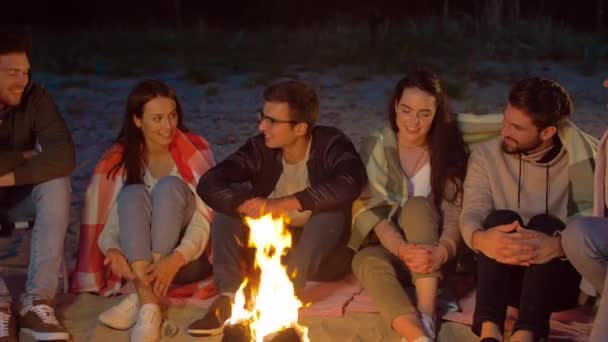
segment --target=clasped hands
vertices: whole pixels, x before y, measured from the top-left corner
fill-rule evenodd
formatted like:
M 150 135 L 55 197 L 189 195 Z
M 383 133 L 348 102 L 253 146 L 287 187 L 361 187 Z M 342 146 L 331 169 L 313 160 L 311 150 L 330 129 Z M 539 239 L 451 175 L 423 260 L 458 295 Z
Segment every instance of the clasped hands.
M 482 231 L 476 231 L 473 236 L 473 247 L 484 254 L 488 257 L 504 264 L 523 266 L 529 266 L 533 264 L 543 264 L 557 257 L 563 256 L 563 253 L 559 236 L 551 236 L 541 232 L 521 227 L 517 220 L 512 223 L 498 226 Z
M 178 251 L 161 258 L 157 263 L 150 263 L 147 267 L 143 276 L 138 278 L 144 286 L 151 286 L 155 294 L 160 297 L 166 295 L 173 279 L 179 270 L 185 263 L 184 257 Z M 124 255 L 120 250 L 112 248 L 108 251 L 104 260 L 104 265 L 109 266 L 109 270 L 117 276 L 132 281 L 136 279 L 136 275 Z

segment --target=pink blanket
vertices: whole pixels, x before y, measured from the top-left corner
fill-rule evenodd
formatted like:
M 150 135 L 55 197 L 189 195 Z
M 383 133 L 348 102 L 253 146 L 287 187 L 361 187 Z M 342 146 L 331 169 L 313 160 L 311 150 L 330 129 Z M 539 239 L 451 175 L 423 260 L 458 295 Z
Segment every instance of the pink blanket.
M 594 314 L 586 311 L 582 308 L 576 308 L 574 309 L 558 312 L 552 314 L 550 323 L 551 329 L 549 339 L 562 339 L 567 338 L 572 341 L 587 341 L 593 324 Z M 445 313 L 442 317 L 443 320 L 456 322 L 467 325 L 472 325 L 475 303 L 475 298 L 476 292 L 472 291 L 458 302 L 462 311 Z M 509 307 L 507 311 L 507 318 L 505 322 L 505 331 L 511 330 L 517 318 L 517 309 Z

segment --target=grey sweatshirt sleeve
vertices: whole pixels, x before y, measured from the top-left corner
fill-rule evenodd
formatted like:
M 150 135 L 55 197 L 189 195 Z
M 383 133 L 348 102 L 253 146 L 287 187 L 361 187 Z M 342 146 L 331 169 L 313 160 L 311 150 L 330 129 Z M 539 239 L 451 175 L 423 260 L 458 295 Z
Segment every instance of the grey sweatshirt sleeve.
M 482 223 L 494 208 L 492 193 L 488 173 L 488 167 L 487 162 L 482 149 L 474 149 L 470 156 L 467 173 L 464 184 L 463 205 L 462 212 L 460 218 L 460 226 L 463 239 L 468 246 L 472 249 L 472 236 L 475 231 L 482 229 Z

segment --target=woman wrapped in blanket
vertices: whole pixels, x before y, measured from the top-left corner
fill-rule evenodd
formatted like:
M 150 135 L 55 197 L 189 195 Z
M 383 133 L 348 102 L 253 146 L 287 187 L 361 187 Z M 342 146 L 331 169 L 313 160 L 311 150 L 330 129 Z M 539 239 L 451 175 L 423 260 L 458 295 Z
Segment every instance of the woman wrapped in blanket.
M 212 166 L 213 160 L 208 144 L 203 138 L 186 132 L 182 110 L 174 91 L 160 81 L 143 80 L 133 88 L 128 98 L 122 129 L 115 142 L 104 155 L 100 164 L 115 160 L 104 176 L 122 180 L 98 240 L 98 245 L 105 257 L 103 262 L 117 276 L 134 282 L 136 292 L 100 315 L 99 319 L 105 324 L 116 329 L 127 329 L 134 325 L 130 339 L 134 341 L 156 341 L 160 336 L 162 317 L 158 299 L 165 295 L 171 283 L 184 284 L 203 279 L 211 273 L 211 266 L 203 252 L 209 239 L 211 212 L 195 193 L 195 187 L 201 175 Z
M 361 146 L 361 155 L 366 166 L 369 182 L 361 196 L 353 205 L 353 228 L 349 244 L 356 252 L 353 261 L 353 271 L 373 300 L 386 322 L 406 341 L 432 341 L 435 337 L 435 318 L 438 281 L 442 277 L 440 269 L 455 254 L 460 241 L 459 218 L 461 208 L 462 186 L 466 171 L 468 153 L 455 119 L 448 106 L 446 95 L 436 74 L 425 70 L 418 70 L 410 73 L 398 82 L 389 103 L 388 123 L 372 137 L 364 139 Z M 416 290 L 416 300 L 408 295 L 404 287 L 412 282 Z

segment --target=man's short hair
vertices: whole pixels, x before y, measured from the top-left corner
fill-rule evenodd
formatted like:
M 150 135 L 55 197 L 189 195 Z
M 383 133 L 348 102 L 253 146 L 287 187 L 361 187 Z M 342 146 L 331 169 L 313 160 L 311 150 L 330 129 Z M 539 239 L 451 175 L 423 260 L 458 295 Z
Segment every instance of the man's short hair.
M 11 53 L 25 53 L 29 55 L 31 48 L 31 42 L 29 34 L 24 30 L 0 29 L 0 55 L 5 55 Z
M 306 83 L 299 81 L 290 80 L 277 83 L 266 88 L 263 95 L 266 102 L 278 102 L 287 103 L 289 108 L 290 119 L 295 121 L 306 122 L 308 125 L 308 133 L 310 133 L 318 120 L 319 114 L 319 101 L 316 93 L 314 89 Z
M 535 77 L 521 80 L 516 83 L 511 89 L 508 99 L 510 105 L 527 113 L 530 117 L 536 127 L 540 130 L 550 126 L 557 126 L 571 115 L 572 111 L 572 102 L 569 94 L 561 85 L 554 81 Z

